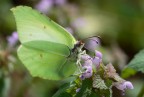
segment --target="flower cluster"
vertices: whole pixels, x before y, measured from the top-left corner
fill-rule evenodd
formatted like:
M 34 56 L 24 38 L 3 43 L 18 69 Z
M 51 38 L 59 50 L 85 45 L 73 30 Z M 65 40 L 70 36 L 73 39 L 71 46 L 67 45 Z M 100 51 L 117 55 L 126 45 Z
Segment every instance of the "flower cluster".
M 92 76 L 93 72 L 93 68 L 94 66 L 97 70 L 98 69 L 100 65 L 100 63 L 102 60 L 102 56 L 101 52 L 100 52 L 96 50 L 95 53 L 95 54 L 94 58 L 90 57 L 89 55 L 85 54 L 81 56 L 81 61 L 83 62 L 82 67 L 82 68 L 84 71 L 80 77 L 83 81 L 85 78 L 90 78 Z
M 95 50 L 95 56 L 92 57 L 87 54 L 85 54 L 81 55 L 81 61 L 82 73 L 80 75 L 80 80 L 85 80 L 87 78 L 92 78 L 93 82 L 92 85 L 93 83 L 93 88 L 100 89 L 109 89 L 113 87 L 114 86 L 118 89 L 122 91 L 123 92 L 127 89 L 133 89 L 133 86 L 131 82 L 129 81 L 127 81 L 123 79 L 117 74 L 115 69 L 111 63 L 110 63 L 105 66 L 102 61 L 102 56 L 103 56 L 101 52 L 97 50 Z M 109 87 L 105 81 L 106 80 L 111 80 L 111 84 Z M 76 92 L 79 92 L 80 91 L 80 87 L 79 86 L 76 90 Z

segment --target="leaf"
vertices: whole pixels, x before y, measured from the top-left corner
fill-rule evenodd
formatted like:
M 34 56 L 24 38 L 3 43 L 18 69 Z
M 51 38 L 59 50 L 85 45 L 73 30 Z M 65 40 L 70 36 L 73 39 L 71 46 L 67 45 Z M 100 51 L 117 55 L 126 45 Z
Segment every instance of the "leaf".
M 101 97 L 97 92 L 96 94 L 93 90 L 89 96 L 90 97 Z
M 104 80 L 99 76 L 101 75 L 94 75 L 93 80 L 93 88 L 101 89 L 105 89 L 103 90 L 107 89 L 108 89 L 108 88 L 105 83 Z
M 76 94 L 76 97 L 90 97 L 92 89 L 92 80 L 90 79 L 86 79 L 82 81 L 82 85 L 79 92 Z
M 47 16 L 43 15 L 39 12 L 35 10 L 34 11 L 31 7 L 23 6 L 19 6 L 15 8 L 13 8 L 11 9 L 14 15 L 16 22 L 18 33 L 20 41 L 22 44 L 26 42 L 33 41 L 37 40 L 46 41 L 57 43 L 64 44 L 68 46 L 69 48 L 73 48 L 76 41 L 73 36 L 64 29 L 64 28 L 57 24 L 49 18 Z
M 72 97 L 72 95 L 65 91 L 70 87 L 70 84 L 68 83 L 65 84 L 60 87 L 60 89 L 51 97 Z
M 102 95 L 105 97 L 112 97 L 112 89 L 105 89 L 107 90 L 103 90 L 102 89 L 101 94 Z M 101 97 L 102 97 L 103 96 L 101 96 Z
M 133 59 L 132 59 L 128 65 L 128 68 L 132 68 L 137 71 L 140 71 L 144 73 L 144 50 L 141 50 L 138 54 L 137 53 Z
M 126 67 L 128 68 L 123 69 L 121 75 L 121 77 L 125 79 L 137 73 L 136 72 L 134 69 L 130 68 Z

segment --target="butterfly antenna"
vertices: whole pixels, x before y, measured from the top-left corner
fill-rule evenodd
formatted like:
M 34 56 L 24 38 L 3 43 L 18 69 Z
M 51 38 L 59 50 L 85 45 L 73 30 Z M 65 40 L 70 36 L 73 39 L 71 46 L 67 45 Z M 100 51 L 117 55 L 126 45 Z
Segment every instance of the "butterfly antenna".
M 102 40 L 100 36 L 93 36 L 89 37 L 82 39 L 84 41 L 88 39 L 94 38 L 95 37 L 101 40 Z

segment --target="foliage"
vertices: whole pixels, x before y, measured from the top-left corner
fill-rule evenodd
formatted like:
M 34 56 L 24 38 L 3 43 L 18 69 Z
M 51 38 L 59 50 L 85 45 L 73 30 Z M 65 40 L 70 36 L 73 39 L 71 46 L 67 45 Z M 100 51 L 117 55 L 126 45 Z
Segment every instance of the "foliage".
M 144 73 L 144 50 L 142 50 L 137 54 L 135 56 L 128 65 L 129 68 L 132 68 L 136 70 L 136 71 L 140 71 Z

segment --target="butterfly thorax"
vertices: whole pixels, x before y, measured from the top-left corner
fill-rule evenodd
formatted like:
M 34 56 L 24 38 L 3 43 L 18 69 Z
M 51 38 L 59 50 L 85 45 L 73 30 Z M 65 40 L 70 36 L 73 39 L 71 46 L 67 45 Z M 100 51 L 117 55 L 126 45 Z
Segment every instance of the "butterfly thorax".
M 79 58 L 79 57 L 83 51 L 82 48 L 83 50 L 84 44 L 82 41 L 77 41 L 77 42 L 74 46 L 74 47 L 71 51 L 70 58 L 73 60 L 78 60 Z

